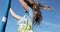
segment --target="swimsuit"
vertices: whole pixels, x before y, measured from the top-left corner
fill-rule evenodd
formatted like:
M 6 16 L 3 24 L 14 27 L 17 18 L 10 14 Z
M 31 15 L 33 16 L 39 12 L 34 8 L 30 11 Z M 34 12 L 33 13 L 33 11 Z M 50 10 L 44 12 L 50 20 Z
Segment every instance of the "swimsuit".
M 34 16 L 33 11 L 30 7 L 28 14 L 27 12 L 23 17 L 21 17 L 23 18 L 19 20 L 18 23 L 17 22 L 19 29 L 18 27 L 18 32 L 33 32 L 32 24 L 33 18 L 33 14 Z

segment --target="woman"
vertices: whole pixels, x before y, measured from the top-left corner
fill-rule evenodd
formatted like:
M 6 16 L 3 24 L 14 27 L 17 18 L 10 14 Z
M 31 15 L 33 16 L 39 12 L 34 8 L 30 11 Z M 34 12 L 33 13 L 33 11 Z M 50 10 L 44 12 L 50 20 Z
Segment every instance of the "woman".
M 18 32 L 34 32 L 33 29 L 33 25 L 39 25 L 42 19 L 41 11 L 39 10 L 43 9 L 46 10 L 50 10 L 52 8 L 47 6 L 42 6 L 40 3 L 36 2 L 33 0 L 19 0 L 19 1 L 24 8 L 26 12 L 26 15 L 25 13 L 24 17 L 19 16 L 15 14 L 11 8 L 10 7 L 10 12 L 12 16 L 18 20 L 18 24 L 19 28 L 18 27 Z

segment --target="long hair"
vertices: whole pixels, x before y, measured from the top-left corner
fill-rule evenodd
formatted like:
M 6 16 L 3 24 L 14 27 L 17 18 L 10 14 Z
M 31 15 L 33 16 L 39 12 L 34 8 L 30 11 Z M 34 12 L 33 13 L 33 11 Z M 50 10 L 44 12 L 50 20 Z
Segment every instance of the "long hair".
M 35 25 L 36 24 L 39 25 L 42 19 L 42 15 L 41 15 L 40 6 L 41 4 L 37 2 L 34 2 L 34 0 L 24 0 L 30 8 L 31 7 L 34 11 L 37 12 L 36 16 L 33 17 L 33 24 Z M 33 1 L 31 2 L 31 1 Z M 33 2 L 33 3 L 32 3 Z

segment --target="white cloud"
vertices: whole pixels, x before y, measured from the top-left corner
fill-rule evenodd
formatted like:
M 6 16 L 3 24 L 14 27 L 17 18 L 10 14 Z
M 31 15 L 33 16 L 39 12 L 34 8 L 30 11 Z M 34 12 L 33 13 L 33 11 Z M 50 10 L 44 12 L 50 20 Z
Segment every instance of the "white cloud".
M 56 17 L 59 19 L 60 19 L 60 16 Z
M 51 32 L 53 31 L 46 30 L 42 30 L 39 32 Z
M 59 32 L 60 30 L 60 25 L 58 24 L 53 23 L 45 21 L 43 21 L 41 25 L 42 25 L 40 29 L 41 31 L 42 32 Z
M 43 31 L 39 31 L 42 32 L 52 32 L 50 31 L 45 30 Z
M 60 27 L 60 25 L 58 24 L 56 24 L 48 22 L 44 21 L 46 22 L 42 22 L 42 24 L 51 26 L 56 28 L 59 27 Z
M 60 25 L 58 24 L 50 23 L 48 22 L 44 22 L 44 24 L 49 25 L 55 27 L 60 27 Z

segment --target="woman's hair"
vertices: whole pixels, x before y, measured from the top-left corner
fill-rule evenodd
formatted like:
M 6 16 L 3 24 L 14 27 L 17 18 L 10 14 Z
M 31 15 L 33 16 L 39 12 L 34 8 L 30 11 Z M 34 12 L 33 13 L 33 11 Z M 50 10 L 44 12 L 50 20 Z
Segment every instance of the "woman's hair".
M 37 2 L 36 2 L 33 0 L 24 0 L 27 4 L 28 6 L 32 8 L 35 12 L 37 12 L 36 16 L 34 16 L 33 22 L 34 26 L 35 24 L 39 25 L 42 19 L 41 11 L 40 10 L 41 4 Z

